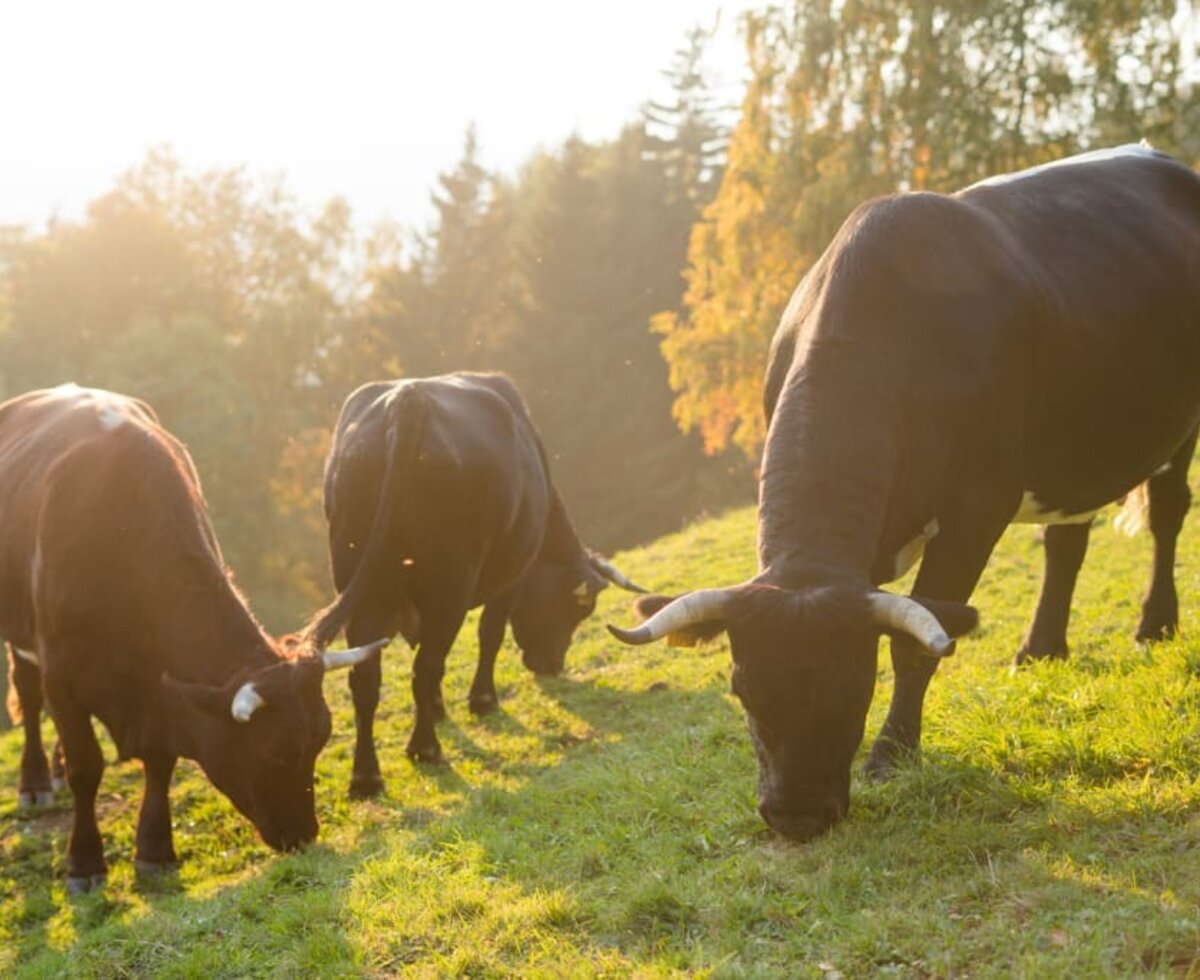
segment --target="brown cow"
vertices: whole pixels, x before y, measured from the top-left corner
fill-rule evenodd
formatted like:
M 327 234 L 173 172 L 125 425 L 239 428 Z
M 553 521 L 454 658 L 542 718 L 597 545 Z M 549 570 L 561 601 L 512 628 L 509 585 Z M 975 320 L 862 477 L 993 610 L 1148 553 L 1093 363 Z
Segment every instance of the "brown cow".
M 175 863 L 168 798 L 169 781 L 178 756 L 193 758 L 274 849 L 290 849 L 315 839 L 317 828 L 313 791 L 314 760 L 330 734 L 330 715 L 320 688 L 327 668 L 353 666 L 383 644 L 322 656 L 282 650 L 260 627 L 227 575 L 191 459 L 144 403 L 119 395 L 67 385 L 21 396 L 0 405 L 0 635 L 12 645 L 14 683 L 28 732 L 20 790 L 27 801 L 48 789 L 45 760 L 36 730 L 43 690 L 61 739 L 75 812 L 66 859 L 69 889 L 85 891 L 105 878 L 106 865 L 93 807 L 104 763 L 91 723 L 93 715 L 106 725 L 122 758 L 141 758 L 146 778 L 135 847 L 138 868 L 149 871 Z

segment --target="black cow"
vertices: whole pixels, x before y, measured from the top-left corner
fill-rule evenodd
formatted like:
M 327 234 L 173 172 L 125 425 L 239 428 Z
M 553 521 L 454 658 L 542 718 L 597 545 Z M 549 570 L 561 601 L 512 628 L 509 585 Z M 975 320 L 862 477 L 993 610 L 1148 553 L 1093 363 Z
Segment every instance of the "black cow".
M 582 547 L 553 483 L 541 443 L 521 397 L 509 378 L 496 374 L 460 373 L 438 377 L 366 384 L 353 393 L 343 406 L 325 471 L 325 503 L 337 600 L 313 620 L 308 635 L 321 648 L 344 627 L 349 638 L 399 633 L 417 649 L 412 682 L 417 718 L 407 750 L 410 757 L 431 762 L 442 758 L 434 724 L 445 716 L 440 688 L 446 656 L 469 609 L 483 604 L 479 625 L 479 661 L 468 699 L 471 711 L 481 715 L 497 708 L 493 666 L 509 621 L 526 666 L 538 674 L 558 674 L 576 626 L 593 610 L 598 592 L 610 582 L 643 592 L 600 556 Z M 380 683 L 379 657 L 372 657 L 350 672 L 350 683 L 356 712 L 357 740 L 350 794 L 361 798 L 383 790 L 372 730 Z
M 613 630 L 625 642 L 647 642 L 666 634 L 730 633 L 734 690 L 745 706 L 760 764 L 759 809 L 772 828 L 800 840 L 824 831 L 848 810 L 850 769 L 873 693 L 878 635 L 891 633 L 896 682 L 889 714 L 866 765 L 877 774 L 918 746 L 924 693 L 937 663 L 976 619 L 967 601 L 996 541 L 1010 521 L 1078 522 L 1148 479 L 1150 522 L 1157 546 L 1155 577 L 1139 633 L 1153 637 L 1174 629 L 1173 545 L 1189 502 L 1185 476 L 1200 416 L 1200 177 L 1187 167 L 1146 147 L 1128 146 L 984 181 L 952 196 L 916 192 L 872 200 L 857 209 L 798 286 L 773 342 L 764 396 L 770 423 L 763 462 L 759 519 L 759 575 L 743 585 L 641 601 L 651 618 L 637 630 Z M 1080 541 L 1083 532 L 1052 530 L 1049 577 L 1072 580 L 1077 561 L 1053 545 Z M 878 591 L 918 557 L 925 551 L 911 599 Z
M 227 576 L 191 460 L 144 403 L 112 393 L 68 385 L 20 396 L 0 405 L 0 635 L 11 644 L 11 674 L 26 732 L 20 789 L 24 803 L 45 801 L 51 785 L 38 729 L 43 692 L 59 732 L 75 809 L 66 862 L 69 888 L 85 891 L 105 878 L 106 862 L 93 808 L 104 761 L 89 719 L 98 717 L 108 729 L 122 758 L 139 758 L 144 763 L 145 791 L 137 828 L 136 859 L 140 869 L 151 870 L 175 863 L 167 792 L 177 756 L 193 758 L 274 849 L 288 849 L 313 840 L 318 830 L 312 785 L 315 759 L 330 734 L 330 716 L 320 688 L 327 667 L 351 666 L 378 651 L 380 642 L 352 652 L 285 656 L 260 627 Z

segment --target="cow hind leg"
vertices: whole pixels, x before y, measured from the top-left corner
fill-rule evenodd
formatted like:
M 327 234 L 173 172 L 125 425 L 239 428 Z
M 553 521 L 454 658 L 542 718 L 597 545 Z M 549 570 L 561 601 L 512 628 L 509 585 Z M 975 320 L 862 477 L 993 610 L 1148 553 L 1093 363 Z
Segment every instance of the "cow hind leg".
M 42 679 L 39 667 L 16 653 L 15 648 L 9 647 L 9 681 L 23 728 L 24 740 L 18 790 L 18 804 L 21 809 L 53 803 L 53 783 L 44 748 L 41 731 L 41 719 L 43 703 Z
M 511 596 L 487 604 L 482 611 L 478 626 L 479 658 L 469 697 L 469 709 L 475 715 L 482 716 L 498 710 L 499 704 L 494 683 L 494 666 L 499 649 L 503 641 L 511 604 Z
M 1137 641 L 1153 641 L 1173 637 L 1178 627 L 1178 601 L 1174 578 L 1177 538 L 1190 505 L 1191 495 L 1188 483 L 1188 468 L 1195 450 L 1198 432 L 1194 431 L 1173 456 L 1167 469 L 1151 478 L 1147 485 L 1149 500 L 1149 524 L 1154 543 L 1151 583 L 1143 602 L 1141 618 L 1136 633 Z
M 159 873 L 173 868 L 178 862 L 173 845 L 169 793 L 170 782 L 177 759 L 164 753 L 144 759 L 144 793 L 138 821 L 135 860 L 135 868 L 139 873 L 148 874 Z
M 1090 530 L 1090 523 L 1048 525 L 1044 537 L 1045 569 L 1043 583 L 1034 618 L 1028 634 L 1014 660 L 1019 665 L 1029 660 L 1052 659 L 1066 659 L 1068 655 L 1067 631 L 1073 594 L 1080 568 L 1087 550 Z
M 104 766 L 104 760 L 87 711 L 77 703 L 68 691 L 56 685 L 48 685 L 47 690 L 52 711 L 64 749 L 68 784 L 73 797 L 73 822 L 67 849 L 66 868 L 68 891 L 73 894 L 84 892 L 103 884 L 107 870 L 95 810 L 95 801 Z
M 465 603 L 458 612 L 441 621 L 435 620 L 422 623 L 422 637 L 413 666 L 412 688 L 415 706 L 415 718 L 414 729 L 406 749 L 408 756 L 415 761 L 438 764 L 443 758 L 435 729 L 436 724 L 445 714 L 437 710 L 446 657 L 465 617 Z
M 373 732 L 374 720 L 380 696 L 382 673 L 381 653 L 377 652 L 366 660 L 350 669 L 349 682 L 355 713 L 356 740 L 352 773 L 348 794 L 351 799 L 366 799 L 382 795 L 385 788 L 378 760 Z M 383 635 L 384 631 L 375 632 L 372 623 L 352 621 L 347 628 L 347 641 L 352 646 L 364 645 Z

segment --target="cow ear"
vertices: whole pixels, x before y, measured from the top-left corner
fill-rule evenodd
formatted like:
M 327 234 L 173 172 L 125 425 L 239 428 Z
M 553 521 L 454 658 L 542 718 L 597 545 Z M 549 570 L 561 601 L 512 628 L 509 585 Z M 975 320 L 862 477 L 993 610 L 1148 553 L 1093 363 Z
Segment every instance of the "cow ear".
M 950 637 L 957 638 L 973 632 L 979 626 L 979 615 L 977 609 L 967 604 L 945 600 L 928 599 L 918 596 L 911 597 L 935 616 Z
M 230 719 L 231 694 L 225 688 L 177 680 L 164 672 L 161 679 L 163 688 L 169 702 L 184 705 L 194 710 L 223 720 Z
M 666 638 L 668 646 L 677 647 L 693 647 L 718 636 L 726 630 L 727 624 L 724 619 L 714 619 L 691 624 L 668 633 Z M 633 603 L 634 612 L 643 620 L 647 620 L 677 597 L 658 595 L 643 595 Z

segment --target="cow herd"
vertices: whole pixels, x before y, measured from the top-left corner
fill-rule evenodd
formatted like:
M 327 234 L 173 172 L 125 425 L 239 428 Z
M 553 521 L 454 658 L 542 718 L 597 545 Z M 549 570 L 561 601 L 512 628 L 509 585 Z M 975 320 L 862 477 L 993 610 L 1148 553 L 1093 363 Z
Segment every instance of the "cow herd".
M 1156 555 L 1137 637 L 1154 640 L 1176 631 L 1175 542 L 1190 502 L 1187 475 L 1200 421 L 1200 177 L 1188 167 L 1144 146 L 1125 146 L 983 181 L 953 195 L 907 192 L 859 206 L 797 287 L 771 346 L 763 402 L 769 425 L 759 484 L 759 573 L 746 582 L 636 600 L 641 626 L 609 629 L 621 641 L 640 645 L 668 635 L 683 644 L 728 632 L 734 692 L 744 706 L 759 767 L 759 812 L 774 830 L 797 841 L 819 835 L 848 812 L 851 769 L 874 690 L 879 636 L 891 636 L 896 690 L 866 768 L 882 775 L 919 746 L 924 692 L 939 662 L 978 618 L 967 602 L 999 536 L 1010 522 L 1046 523 L 1046 575 L 1034 625 L 1018 659 L 1065 655 L 1070 599 L 1094 513 L 1120 497 L 1145 502 Z M 228 578 L 189 454 L 140 400 L 74 385 L 27 393 L 0 405 L 0 636 L 10 647 L 10 699 L 25 724 L 19 790 L 23 804 L 46 801 L 53 786 L 38 723 L 44 699 L 58 731 L 74 811 L 65 864 L 69 888 L 87 891 L 107 872 L 94 806 L 104 762 L 90 720 L 103 722 L 122 757 L 141 759 L 146 783 L 135 838 L 139 869 L 175 863 L 167 789 L 178 757 L 192 758 L 274 849 L 295 849 L 317 836 L 313 767 L 332 730 L 322 688 L 326 673 L 348 667 L 357 728 L 350 796 L 367 797 L 383 789 L 372 729 L 380 692 L 380 649 L 397 633 L 417 650 L 411 676 L 416 715 L 407 754 L 424 762 L 438 761 L 444 660 L 469 610 L 479 606 L 479 658 L 468 705 L 478 715 L 497 708 L 493 664 L 509 624 L 529 670 L 559 673 L 574 632 L 607 584 L 644 591 L 580 541 L 550 475 L 545 452 L 519 393 L 501 374 L 462 374 L 363 385 L 345 401 L 328 460 L 323 489 L 336 597 L 299 636 L 277 641 L 264 632 Z M 920 560 L 912 597 L 881 590 Z M 328 649 L 343 631 L 351 649 Z

